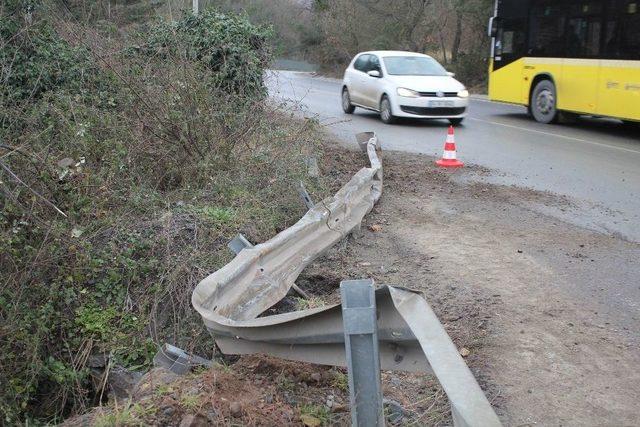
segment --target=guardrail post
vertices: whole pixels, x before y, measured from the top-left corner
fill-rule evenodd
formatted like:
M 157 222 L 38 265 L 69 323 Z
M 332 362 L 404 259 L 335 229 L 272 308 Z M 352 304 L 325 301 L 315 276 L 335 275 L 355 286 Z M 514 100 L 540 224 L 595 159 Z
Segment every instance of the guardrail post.
M 211 367 L 214 363 L 212 361 L 190 354 L 179 348 L 166 343 L 158 351 L 153 360 L 154 366 L 159 366 L 164 367 L 179 375 L 183 375 L 188 372 L 194 367 L 199 366 Z
M 308 210 L 313 209 L 315 205 L 311 198 L 302 181 L 300 181 L 299 184 L 298 190 L 299 194 L 306 206 Z
M 343 281 L 340 286 L 342 302 L 342 312 L 346 357 L 348 372 L 352 421 L 353 426 L 366 427 L 384 426 L 378 341 L 374 281 L 369 279 L 366 280 Z
M 244 249 L 253 247 L 253 245 L 247 240 L 245 236 L 239 233 L 227 244 L 228 248 L 236 255 L 240 253 Z

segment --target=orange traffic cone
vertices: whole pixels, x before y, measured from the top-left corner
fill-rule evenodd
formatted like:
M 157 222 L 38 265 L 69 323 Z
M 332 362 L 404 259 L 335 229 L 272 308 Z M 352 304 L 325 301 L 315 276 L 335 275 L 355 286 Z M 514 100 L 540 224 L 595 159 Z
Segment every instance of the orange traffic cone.
M 460 162 L 457 158 L 455 143 L 454 130 L 453 126 L 450 126 L 448 132 L 445 144 L 443 158 L 437 161 L 436 164 L 441 167 L 456 168 L 463 167 L 464 163 Z

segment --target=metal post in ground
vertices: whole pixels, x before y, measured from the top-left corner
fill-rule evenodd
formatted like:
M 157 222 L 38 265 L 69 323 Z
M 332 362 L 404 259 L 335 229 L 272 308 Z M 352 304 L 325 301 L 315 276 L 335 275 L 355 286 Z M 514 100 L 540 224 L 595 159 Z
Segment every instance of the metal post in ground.
M 306 206 L 308 210 L 313 209 L 315 205 L 312 200 L 302 181 L 300 181 L 299 184 L 298 190 L 299 194 Z
M 194 15 L 198 15 L 199 11 L 199 0 L 192 0 L 193 13 Z
M 342 302 L 342 314 L 349 385 L 352 420 L 352 425 L 360 427 L 379 427 L 384 426 L 383 404 L 382 396 L 376 314 L 375 290 L 373 280 L 366 280 L 343 281 L 340 286 Z

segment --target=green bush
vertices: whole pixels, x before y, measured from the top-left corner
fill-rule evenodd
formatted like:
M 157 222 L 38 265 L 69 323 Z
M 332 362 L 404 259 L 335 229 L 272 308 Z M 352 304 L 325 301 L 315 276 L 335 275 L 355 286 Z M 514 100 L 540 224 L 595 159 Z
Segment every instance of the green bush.
M 22 2 L 11 0 L 14 7 L 1 6 L 0 74 L 9 85 L 2 89 L 0 120 L 0 283 L 0 424 L 30 423 L 34 420 L 54 422 L 94 405 L 99 392 L 93 388 L 86 362 L 90 354 L 106 354 L 129 369 L 147 368 L 158 345 L 166 341 L 207 356 L 213 344 L 190 304 L 190 294 L 199 280 L 231 259 L 225 244 L 239 230 L 255 241 L 265 240 L 301 216 L 304 211 L 294 187 L 302 179 L 310 189 L 324 189 L 322 181 L 308 181 L 304 159 L 314 152 L 313 122 L 296 123 L 265 105 L 262 75 L 268 52 L 262 45 L 266 32 L 239 18 L 204 12 L 198 19 L 189 15 L 177 24 L 160 23 L 137 40 L 104 39 L 91 29 L 73 23 L 53 21 L 48 9 L 36 7 L 28 24 Z
M 0 99 L 4 107 L 11 104 L 29 99 L 36 99 L 49 90 L 64 89 L 75 92 L 81 91 L 82 87 L 90 82 L 94 87 L 100 82 L 94 78 L 98 70 L 86 49 L 72 47 L 57 35 L 49 21 L 36 19 L 32 25 L 24 25 L 28 15 L 36 15 L 47 11 L 47 7 L 39 2 L 27 2 L 19 0 L 10 0 L 1 7 L 2 18 L 0 22 L 0 64 L 4 65 L 0 73 Z
M 271 58 L 270 46 L 268 42 L 272 34 L 271 29 L 253 25 L 245 18 L 235 15 L 227 15 L 208 10 L 197 15 L 187 14 L 179 21 L 175 22 L 162 21 L 152 26 L 147 42 L 142 49 L 147 55 L 166 58 L 183 54 L 187 59 L 200 62 L 212 72 L 210 83 L 214 86 L 235 94 L 256 95 L 262 96 L 266 94 L 263 82 L 264 70 Z
M 472 88 L 476 88 L 483 85 L 486 85 L 488 64 L 484 50 L 472 53 L 460 53 L 457 62 L 451 65 L 451 69 L 456 73 L 456 78 L 463 82 L 468 86 Z

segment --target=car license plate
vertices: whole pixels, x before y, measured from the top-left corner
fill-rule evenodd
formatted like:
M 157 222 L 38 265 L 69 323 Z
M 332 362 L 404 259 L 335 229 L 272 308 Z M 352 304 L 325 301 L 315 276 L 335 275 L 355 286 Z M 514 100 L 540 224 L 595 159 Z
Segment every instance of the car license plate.
M 453 107 L 454 105 L 453 101 L 429 101 L 428 103 L 428 107 L 434 108 L 435 107 Z

